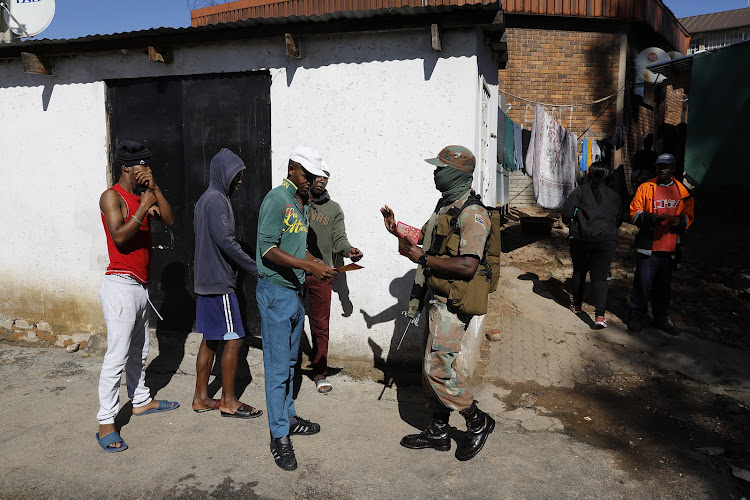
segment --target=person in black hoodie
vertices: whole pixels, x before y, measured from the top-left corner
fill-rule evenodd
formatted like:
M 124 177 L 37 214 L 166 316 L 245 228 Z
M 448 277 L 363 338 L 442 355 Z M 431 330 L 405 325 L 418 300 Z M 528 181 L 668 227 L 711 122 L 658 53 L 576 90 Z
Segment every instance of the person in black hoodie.
M 240 187 L 242 175 L 246 168 L 240 157 L 224 147 L 210 162 L 210 185 L 196 204 L 194 216 L 195 245 L 194 268 L 195 281 L 194 290 L 198 297 L 196 311 L 196 330 L 204 336 L 196 361 L 196 386 L 192 407 L 197 413 L 219 409 L 222 417 L 251 418 L 260 416 L 263 412 L 239 401 L 236 397 L 234 387 L 239 353 L 245 334 L 240 315 L 238 301 L 235 292 L 238 267 L 256 279 L 258 275 L 256 262 L 242 250 L 234 235 L 235 220 L 229 197 Z M 222 383 L 222 400 L 214 400 L 208 397 L 208 383 L 211 368 L 219 342 L 225 342 L 221 361 Z
M 570 251 L 574 270 L 572 279 L 573 283 L 573 296 L 570 308 L 576 315 L 581 311 L 586 275 L 590 273 L 594 296 L 595 316 L 596 325 L 603 328 L 607 326 L 605 315 L 607 295 L 607 278 L 611 262 L 615 252 L 618 235 L 618 228 L 621 223 L 622 207 L 620 196 L 612 189 L 605 185 L 604 181 L 609 169 L 600 162 L 594 162 L 589 168 L 588 178 L 589 182 L 581 185 L 571 192 L 562 207 L 562 218 L 565 223 L 570 225 Z

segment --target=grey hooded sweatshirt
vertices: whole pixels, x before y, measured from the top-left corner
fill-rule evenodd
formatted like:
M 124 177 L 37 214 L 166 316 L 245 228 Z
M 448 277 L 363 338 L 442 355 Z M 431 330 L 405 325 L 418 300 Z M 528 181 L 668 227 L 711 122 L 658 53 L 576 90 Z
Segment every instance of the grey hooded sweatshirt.
M 217 295 L 235 292 L 238 267 L 257 279 L 258 273 L 256 263 L 249 255 L 244 252 L 235 238 L 235 219 L 228 195 L 232 181 L 237 174 L 246 168 L 241 159 L 228 149 L 224 148 L 210 161 L 210 181 L 209 186 L 195 206 L 194 219 L 195 244 L 194 267 L 194 292 L 201 295 Z

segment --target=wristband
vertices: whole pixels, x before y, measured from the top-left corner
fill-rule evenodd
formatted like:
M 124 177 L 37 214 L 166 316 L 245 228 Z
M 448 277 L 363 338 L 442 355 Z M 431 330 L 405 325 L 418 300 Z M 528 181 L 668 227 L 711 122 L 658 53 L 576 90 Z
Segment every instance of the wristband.
M 427 258 L 426 254 L 422 254 L 419 258 L 417 262 L 417 263 L 423 267 L 426 267 L 427 265 Z
M 142 225 L 142 221 L 137 218 L 136 215 L 132 215 L 132 218 L 136 220 L 138 222 L 139 226 Z

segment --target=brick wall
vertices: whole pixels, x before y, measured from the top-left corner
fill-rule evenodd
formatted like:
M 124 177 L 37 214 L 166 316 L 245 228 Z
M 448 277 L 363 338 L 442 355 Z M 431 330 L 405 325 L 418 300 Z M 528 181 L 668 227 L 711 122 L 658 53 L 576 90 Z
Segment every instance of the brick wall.
M 631 159 L 633 155 L 644 147 L 644 140 L 648 134 L 655 134 L 656 110 L 654 98 L 656 88 L 652 85 L 644 85 L 643 97 L 635 94 L 636 86 L 635 60 L 641 49 L 630 43 L 628 47 L 626 75 L 626 88 L 623 114 L 624 121 L 627 125 L 627 133 L 621 162 L 624 166 L 629 189 L 632 193 L 630 184 L 631 168 Z
M 519 98 L 550 104 L 582 104 L 592 102 L 618 92 L 620 46 L 621 34 L 614 32 L 585 31 L 579 27 L 575 30 L 561 30 L 511 26 L 506 29 L 508 56 L 508 66 L 499 72 L 499 90 L 503 91 L 510 118 L 528 130 L 533 126 L 534 105 Z M 630 34 L 628 39 L 622 122 L 626 125 L 625 143 L 619 158 L 629 185 L 632 156 L 643 147 L 644 138 L 649 134 L 654 134 L 654 150 L 664 152 L 663 123 L 675 126 L 687 121 L 687 111 L 684 107 L 684 91 L 645 85 L 643 97 L 635 94 L 635 60 L 642 47 L 636 43 L 635 35 Z M 545 106 L 558 122 L 579 136 L 589 128 L 583 137 L 590 139 L 614 138 L 617 126 L 617 107 L 616 96 L 607 101 L 595 105 L 570 108 Z M 530 178 L 520 173 L 509 176 L 510 206 L 535 205 Z
M 683 107 L 685 96 L 684 89 L 674 89 L 670 86 L 668 86 L 666 92 L 666 110 L 664 120 L 665 123 L 672 125 L 677 125 L 683 122 Z
M 530 100 L 551 104 L 579 104 L 588 103 L 617 92 L 620 39 L 620 34 L 609 33 L 524 28 L 511 27 L 506 30 L 509 60 L 506 69 L 499 71 L 499 90 Z M 570 108 L 556 108 L 546 107 L 561 124 L 579 136 L 593 123 L 584 137 L 591 139 L 600 139 L 614 135 L 616 128 L 616 97 L 605 102 L 590 106 Z M 531 179 L 522 173 L 510 176 L 510 206 L 534 205 L 533 194 L 530 187 Z M 529 130 L 533 123 L 535 105 L 505 94 L 509 117 Z

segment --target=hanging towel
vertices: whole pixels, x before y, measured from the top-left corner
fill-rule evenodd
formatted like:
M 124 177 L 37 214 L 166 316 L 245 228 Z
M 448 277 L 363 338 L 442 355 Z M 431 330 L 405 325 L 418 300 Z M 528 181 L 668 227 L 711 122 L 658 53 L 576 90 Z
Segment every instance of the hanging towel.
M 618 150 L 622 148 L 624 144 L 625 135 L 626 131 L 624 124 L 620 124 L 617 128 L 614 141 L 615 147 Z
M 516 170 L 514 150 L 514 123 L 506 114 L 505 119 L 505 161 L 506 169 L 510 171 Z
M 588 155 L 587 157 L 588 140 L 584 138 L 582 141 L 581 153 L 580 168 L 581 172 L 586 172 L 588 167 L 587 161 Z
M 526 158 L 530 142 L 531 136 L 531 130 L 528 130 L 522 127 L 521 129 L 522 139 L 522 158 Z
M 600 161 L 604 163 L 605 165 L 610 166 L 612 165 L 613 147 L 613 143 L 612 138 L 608 137 L 601 140 L 596 141 L 599 150 L 600 156 Z
M 516 169 L 524 170 L 523 150 L 522 141 L 522 129 L 520 125 L 514 122 L 514 147 L 515 161 Z
M 498 113 L 497 148 L 497 163 L 505 168 L 505 126 L 506 116 L 504 112 L 500 109 L 498 109 Z
M 601 151 L 599 146 L 598 141 L 593 140 L 589 142 L 591 143 L 591 145 L 592 163 L 597 161 L 601 161 Z
M 560 208 L 568 195 L 575 187 L 575 173 L 577 166 L 577 147 L 578 137 L 553 120 L 550 116 L 540 105 L 536 105 L 535 114 L 530 145 L 526 159 L 526 170 L 531 173 L 533 180 L 534 193 L 537 203 L 546 209 L 555 209 Z

